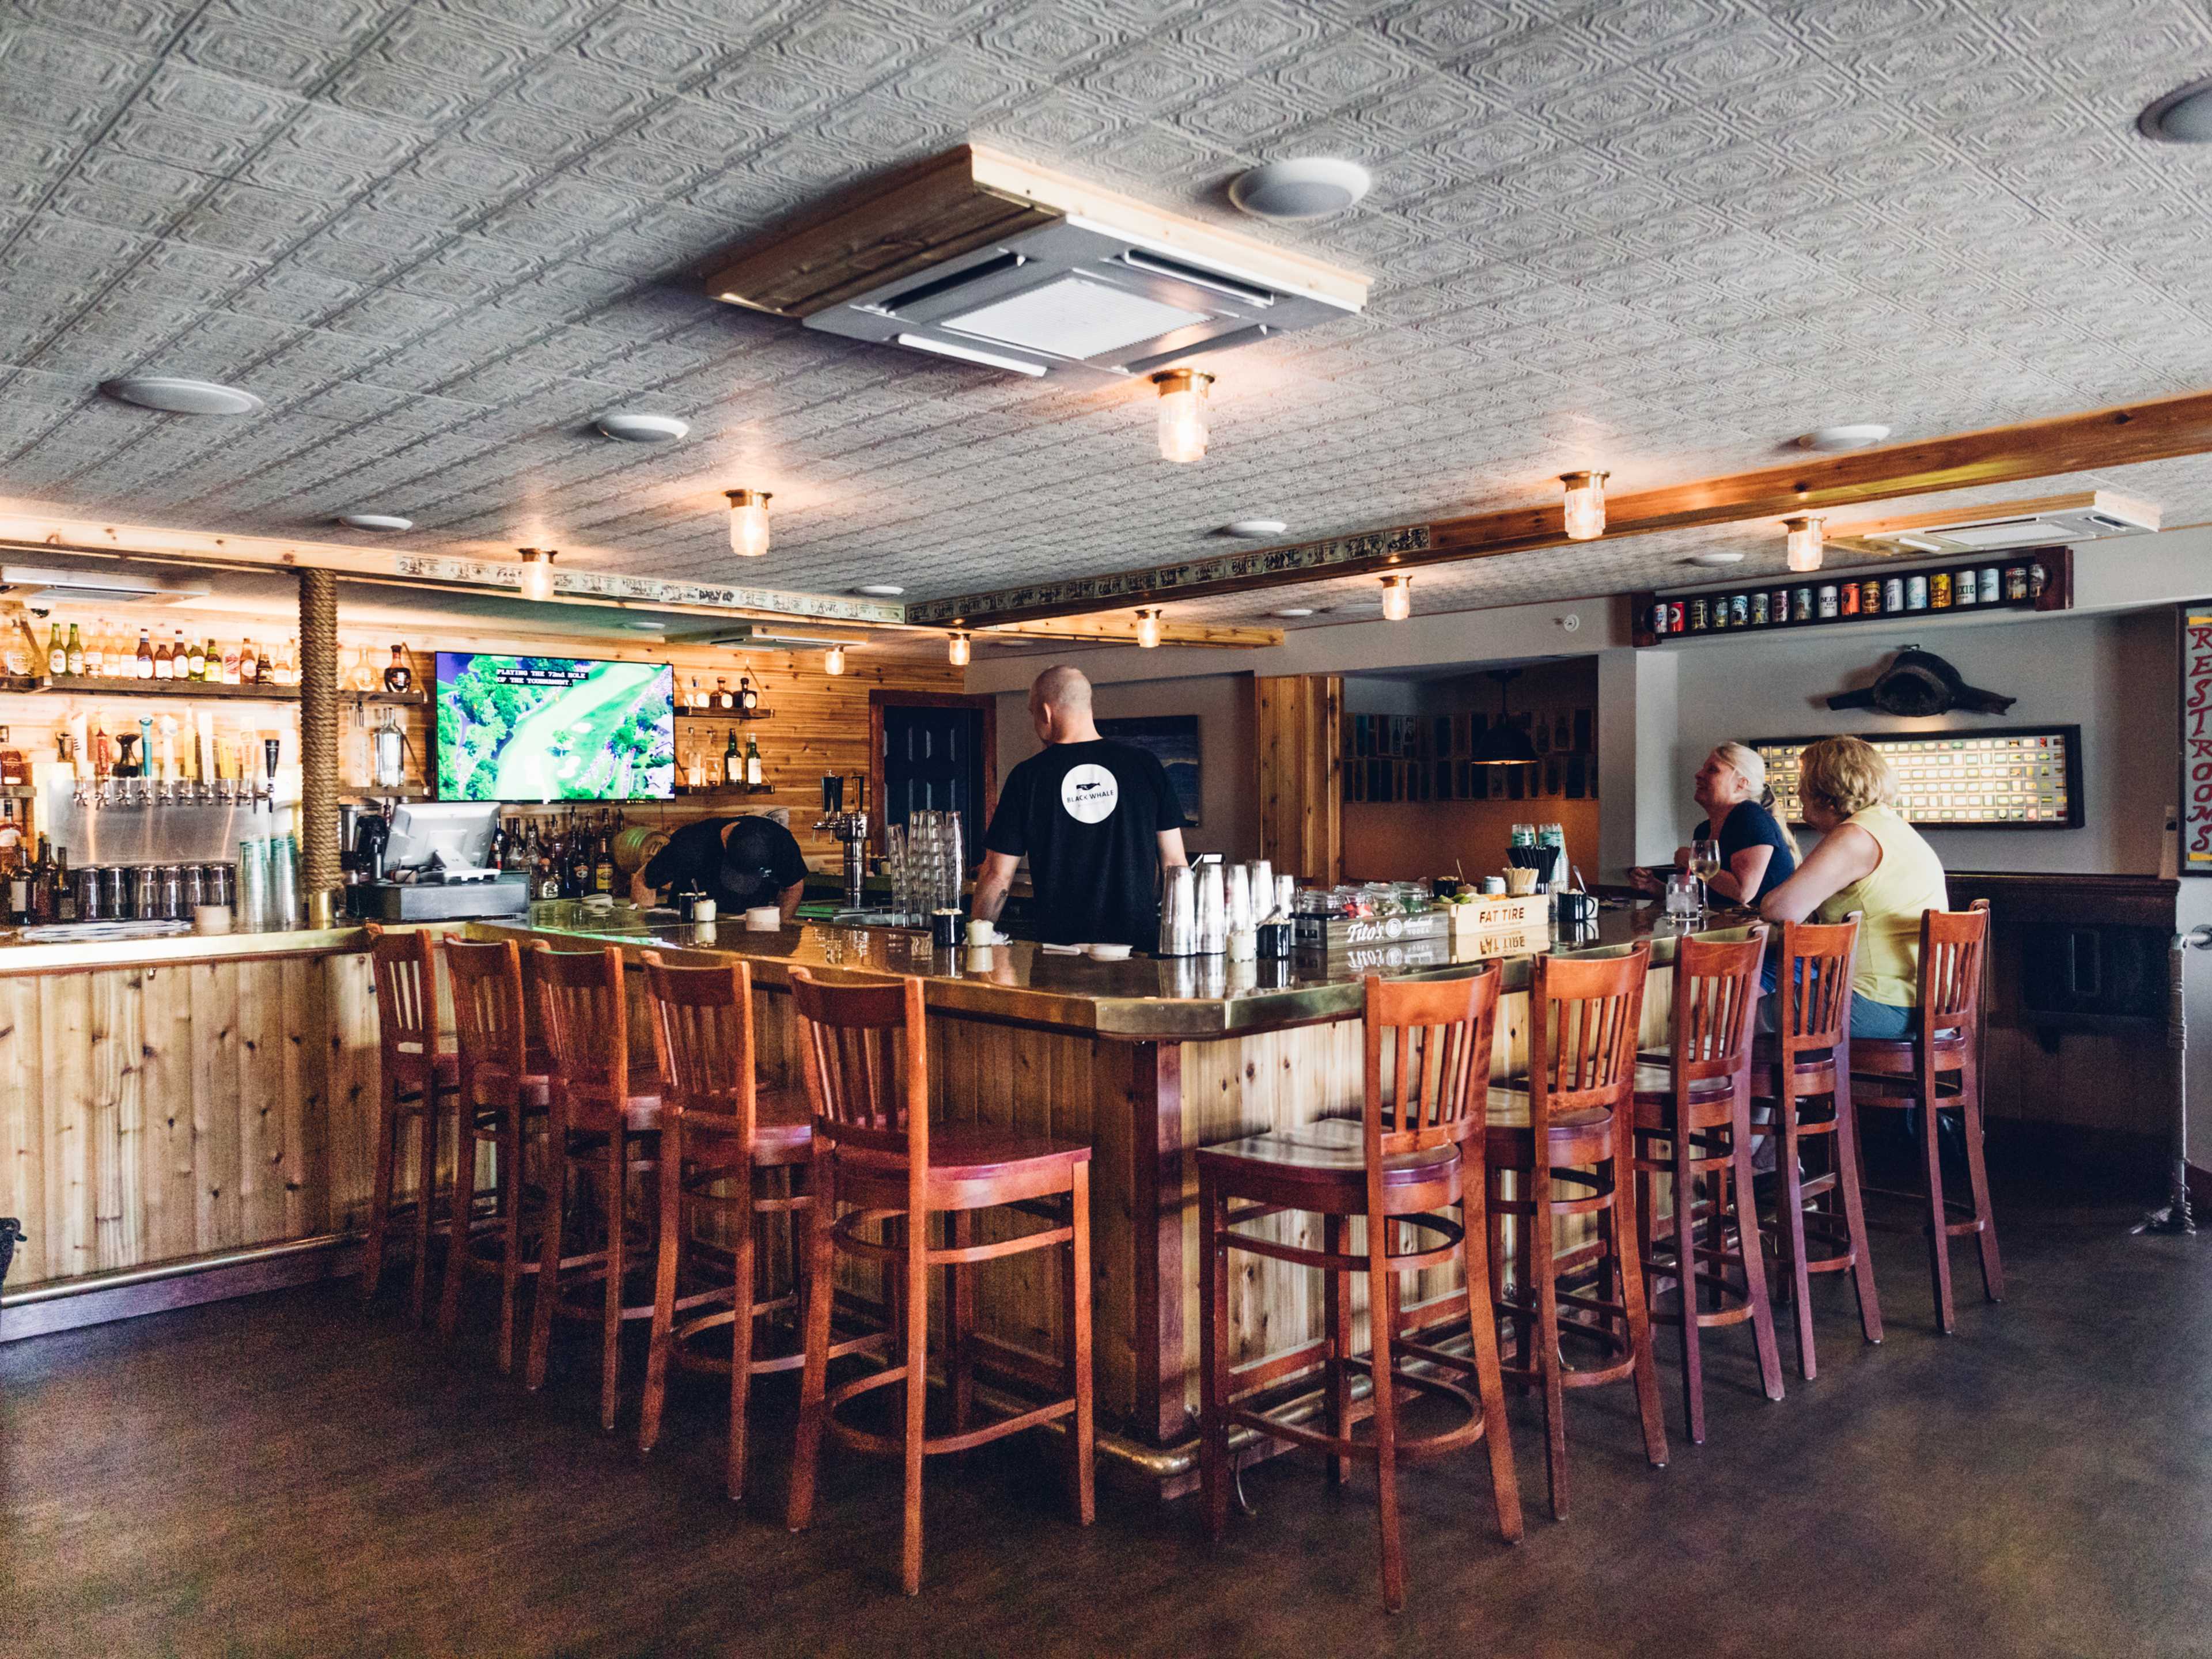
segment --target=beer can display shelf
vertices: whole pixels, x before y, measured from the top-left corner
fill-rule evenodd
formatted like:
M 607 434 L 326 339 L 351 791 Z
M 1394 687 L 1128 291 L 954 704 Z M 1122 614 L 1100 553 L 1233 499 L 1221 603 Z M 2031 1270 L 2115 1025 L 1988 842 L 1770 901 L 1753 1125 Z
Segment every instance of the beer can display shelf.
M 2000 611 L 2066 611 L 2073 607 L 2073 550 L 2063 546 L 1989 553 L 1972 562 L 1918 568 L 1777 573 L 1754 586 L 1741 581 L 1728 589 L 1677 594 L 1647 592 L 1634 596 L 1633 644 L 1644 647 L 1709 638 L 1754 638 L 1778 629 L 1908 621 L 1915 625 Z

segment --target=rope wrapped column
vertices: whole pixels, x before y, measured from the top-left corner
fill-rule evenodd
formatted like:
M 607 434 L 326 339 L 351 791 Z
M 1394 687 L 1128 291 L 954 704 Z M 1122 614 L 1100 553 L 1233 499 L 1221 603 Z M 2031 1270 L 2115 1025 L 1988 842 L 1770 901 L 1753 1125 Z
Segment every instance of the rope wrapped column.
M 311 927 L 329 927 L 341 875 L 338 840 L 338 661 L 336 580 L 332 572 L 310 568 L 300 572 L 301 825 L 302 887 Z

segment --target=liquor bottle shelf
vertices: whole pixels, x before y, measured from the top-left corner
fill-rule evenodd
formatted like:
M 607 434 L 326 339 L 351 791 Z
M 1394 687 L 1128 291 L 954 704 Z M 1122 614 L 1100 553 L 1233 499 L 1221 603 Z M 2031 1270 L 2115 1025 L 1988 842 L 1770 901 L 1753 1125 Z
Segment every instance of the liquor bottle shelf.
M 270 684 L 232 685 L 185 680 L 122 680 L 93 677 L 0 676 L 0 692 L 26 695 L 71 695 L 90 696 L 136 696 L 210 701 L 297 702 L 301 696 L 300 687 Z
M 762 708 L 748 711 L 738 709 L 690 708 L 678 707 L 675 711 L 677 718 L 714 721 L 746 721 L 765 720 L 772 717 L 772 711 Z

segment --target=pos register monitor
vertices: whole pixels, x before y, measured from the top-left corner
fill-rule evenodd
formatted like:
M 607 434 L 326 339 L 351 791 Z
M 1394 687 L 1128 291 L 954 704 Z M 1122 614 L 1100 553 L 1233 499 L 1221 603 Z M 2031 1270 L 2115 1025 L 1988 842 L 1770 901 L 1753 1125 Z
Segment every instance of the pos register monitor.
M 488 878 L 496 874 L 489 863 L 500 811 L 496 803 L 445 803 L 409 802 L 398 805 L 393 810 L 384 863 L 387 873 L 402 870 L 426 871 L 434 866 L 448 874 Z

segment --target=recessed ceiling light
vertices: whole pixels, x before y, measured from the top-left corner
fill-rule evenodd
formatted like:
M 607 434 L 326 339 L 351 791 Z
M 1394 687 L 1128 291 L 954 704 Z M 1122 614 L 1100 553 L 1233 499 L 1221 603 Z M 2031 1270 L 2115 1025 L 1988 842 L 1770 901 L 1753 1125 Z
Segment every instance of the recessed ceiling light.
M 689 423 L 679 417 L 661 414 L 627 411 L 614 411 L 598 416 L 594 423 L 598 430 L 609 438 L 636 443 L 651 443 L 682 439 L 689 434 Z
M 1713 567 L 1729 566 L 1742 562 L 1746 555 L 1741 550 L 1712 550 L 1689 556 L 1683 562 L 1702 566 Z
M 1359 201 L 1370 190 L 1372 179 L 1365 167 L 1341 158 L 1292 158 L 1267 164 L 1243 172 L 1229 184 L 1231 203 L 1247 214 L 1269 220 L 1303 222 L 1344 212 Z
M 858 595 L 876 598 L 889 598 L 901 596 L 904 591 L 902 586 L 889 584 L 868 584 L 857 586 L 850 591 Z
M 2191 82 L 2166 94 L 2145 108 L 2138 118 L 2136 126 L 2141 135 L 2157 142 L 2194 144 L 2212 143 L 2212 76 Z
M 339 516 L 337 522 L 349 528 L 374 532 L 393 533 L 405 532 L 413 526 L 413 520 L 402 516 L 377 514 L 350 514 Z
M 1854 423 L 1823 427 L 1801 435 L 1793 441 L 1796 447 L 1811 451 L 1831 452 L 1852 449 L 1880 443 L 1889 436 L 1892 429 L 1888 425 L 1877 423 Z
M 181 378 L 131 376 L 104 381 L 100 389 L 112 398 L 167 413 L 235 416 L 254 413 L 264 407 L 261 398 L 240 389 L 211 382 Z
M 1246 518 L 1231 521 L 1224 527 L 1227 534 L 1241 538 L 1261 538 L 1281 535 L 1286 532 L 1286 521 L 1267 518 Z

